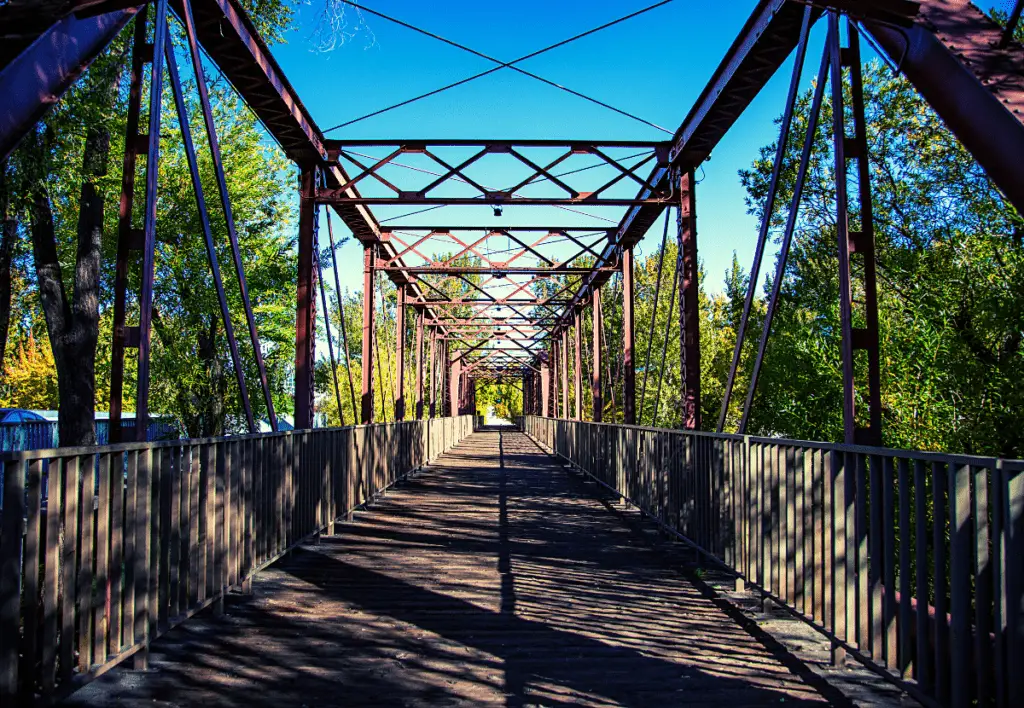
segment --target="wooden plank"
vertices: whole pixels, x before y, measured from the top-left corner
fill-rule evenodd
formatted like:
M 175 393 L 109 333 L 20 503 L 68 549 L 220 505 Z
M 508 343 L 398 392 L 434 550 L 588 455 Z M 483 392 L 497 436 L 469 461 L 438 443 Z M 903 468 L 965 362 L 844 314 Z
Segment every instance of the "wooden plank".
M 955 708 L 966 708 L 971 702 L 970 672 L 971 652 L 971 553 L 972 539 L 971 516 L 971 470 L 967 464 L 948 464 L 950 543 L 950 645 L 952 650 L 950 704 Z
M 199 525 L 200 549 L 198 556 L 199 570 L 199 601 L 203 602 L 215 594 L 214 579 L 214 560 L 216 533 L 216 478 L 217 460 L 215 444 L 207 443 L 202 445 L 200 459 L 200 477 L 199 488 L 200 494 L 199 509 L 200 527 Z
M 26 468 L 22 459 L 4 462 L 2 531 L 0 531 L 0 697 L 8 701 L 14 699 L 18 692 L 19 647 L 21 635 L 21 600 L 23 539 L 26 510 L 25 495 Z
M 882 458 L 878 455 L 872 455 L 869 460 L 870 470 L 870 480 L 868 506 L 869 519 L 868 536 L 868 581 L 870 624 L 870 647 L 871 655 L 875 662 L 881 665 L 885 664 L 885 648 L 883 600 L 884 561 L 888 550 L 884 542 L 883 521 L 884 510 L 883 486 L 887 486 L 890 480 L 884 475 Z
M 181 550 L 181 472 L 182 466 L 180 447 L 176 446 L 169 449 L 166 457 L 168 464 L 164 488 L 168 495 L 166 525 L 164 532 L 168 547 L 164 551 L 162 556 L 167 561 L 166 596 L 162 603 L 166 608 L 165 622 L 161 626 L 168 627 L 171 621 L 180 614 L 180 596 L 181 576 L 180 572 Z
M 93 664 L 103 664 L 106 659 L 108 620 L 110 609 L 109 593 L 110 583 L 109 551 L 111 479 L 111 453 L 99 454 L 97 463 L 98 489 L 95 538 L 95 579 L 97 596 L 94 603 L 93 618 Z
M 40 576 L 44 571 L 40 568 L 41 556 L 42 524 L 45 517 L 42 507 L 42 461 L 37 459 L 28 462 L 26 506 L 27 517 L 24 542 L 22 604 L 21 615 L 24 623 L 19 674 L 19 692 L 23 699 L 29 698 L 34 690 L 41 635 L 40 619 Z
M 124 561 L 123 546 L 125 541 L 124 526 L 124 506 L 126 490 L 126 482 L 124 474 L 124 461 L 125 453 L 115 452 L 109 455 L 110 493 L 110 525 L 109 542 L 110 546 L 107 590 L 107 617 L 108 625 L 106 653 L 108 657 L 119 653 L 122 646 L 122 624 L 123 600 L 122 583 L 128 584 L 123 566 Z
M 55 689 L 58 642 L 58 591 L 61 574 L 60 534 L 61 524 L 61 510 L 63 506 L 63 488 L 64 466 L 57 461 L 50 460 L 48 466 L 48 476 L 46 482 L 46 531 L 43 576 L 43 630 L 41 638 L 41 688 L 44 695 L 51 695 Z
M 884 484 L 881 493 L 882 499 L 881 522 L 884 536 L 881 545 L 884 554 L 882 583 L 883 587 L 882 628 L 884 635 L 885 665 L 892 670 L 898 668 L 897 654 L 896 593 L 896 536 L 897 520 L 895 508 L 895 497 L 897 481 L 892 457 L 886 456 L 883 461 L 882 479 Z
M 926 693 L 930 693 L 934 686 L 933 657 L 931 653 L 931 638 L 933 634 L 927 610 L 930 605 L 930 579 L 928 561 L 928 526 L 927 522 L 928 488 L 928 477 L 925 462 L 921 460 L 914 460 L 914 528 L 915 550 L 916 588 L 915 598 L 917 603 L 916 620 L 916 644 L 914 664 L 914 678 Z
M 1007 696 L 1009 706 L 1024 706 L 1024 672 L 1018 668 L 1024 665 L 1024 567 L 1020 560 L 1024 555 L 1024 471 L 1018 469 L 1011 471 L 1007 470 L 1005 476 L 1005 504 L 1004 511 L 1005 527 L 1006 563 L 1004 569 L 1006 592 L 1004 605 L 1006 618 L 1008 682 Z
M 990 553 L 991 535 L 990 508 L 990 484 L 994 471 L 991 467 L 973 467 L 973 487 L 971 516 L 974 522 L 973 572 L 974 578 L 975 606 L 974 657 L 976 696 L 979 705 L 991 705 L 995 697 L 992 691 L 992 681 L 994 662 L 992 635 L 994 611 L 993 591 L 995 571 L 993 560 Z
M 153 560 L 155 553 L 153 546 L 153 534 L 155 511 L 153 504 L 155 487 L 158 480 L 155 476 L 154 454 L 151 449 L 138 451 L 136 462 L 136 492 L 134 522 L 134 598 L 133 645 L 142 644 L 145 648 L 135 655 L 133 663 L 136 669 L 146 669 L 148 662 L 148 647 L 153 638 L 150 633 L 151 615 L 155 610 L 150 591 Z
M 797 521 L 795 510 L 795 500 L 796 450 L 791 446 L 785 446 L 784 451 L 784 462 L 783 475 L 780 486 L 785 495 L 781 508 L 784 509 L 784 517 L 785 531 L 783 535 L 783 562 L 785 597 L 786 601 L 790 604 L 795 603 L 796 593 L 795 562 L 796 548 L 795 528 Z
M 218 600 L 215 612 L 223 613 L 223 598 L 227 585 L 226 576 L 227 572 L 225 531 L 226 507 L 225 493 L 226 485 L 227 449 L 229 445 L 225 442 L 215 443 L 215 465 L 212 471 L 211 480 L 214 486 L 214 491 L 212 497 L 213 508 L 210 515 L 214 522 L 214 527 L 211 546 L 213 553 L 211 565 L 213 571 L 211 581 L 211 590 L 209 598 Z
M 847 520 L 851 517 L 848 509 L 847 490 L 848 486 L 846 458 L 843 453 L 832 451 L 830 455 L 831 479 L 826 482 L 831 488 L 832 501 L 831 512 L 832 531 L 831 578 L 832 615 L 831 624 L 835 638 L 839 641 L 846 641 L 848 637 L 847 607 L 849 584 L 852 580 L 847 576 L 847 569 L 850 558 L 848 542 Z M 840 665 L 845 657 L 845 650 L 834 643 L 832 650 L 832 665 Z
M 868 458 L 865 454 L 855 453 L 855 510 L 856 518 L 854 527 L 855 539 L 855 564 L 852 574 L 855 580 L 855 599 L 853 603 L 848 603 L 848 608 L 854 611 L 856 631 L 856 642 L 859 649 L 866 653 L 872 653 L 873 649 L 871 642 L 872 618 L 872 595 L 869 539 L 870 527 L 868 516 Z
M 795 452 L 794 483 L 794 554 L 793 579 L 795 592 L 794 601 L 796 609 L 801 613 L 807 615 L 811 614 L 807 600 L 813 593 L 813 575 L 805 571 L 805 558 L 811 558 L 808 549 L 810 538 L 808 531 L 809 520 L 805 504 L 810 498 L 811 450 L 800 449 Z
M 201 459 L 205 446 L 195 445 L 190 450 L 189 487 L 188 548 L 189 568 L 188 572 L 189 578 L 188 598 L 187 607 L 191 609 L 199 605 L 201 590 L 205 582 L 201 568 L 201 558 L 203 554 L 200 536 L 200 526 L 201 512 L 200 501 Z
M 825 451 L 815 451 L 813 473 L 813 509 L 814 543 L 813 547 L 814 569 L 814 618 L 826 627 L 830 626 L 831 620 L 832 545 L 831 541 L 832 517 L 831 508 L 832 500 L 829 459 L 831 455 Z
M 77 597 L 78 629 L 77 645 L 78 657 L 78 670 L 82 673 L 87 672 L 92 663 L 93 638 L 92 633 L 92 621 L 96 600 L 93 587 L 93 569 L 95 545 L 94 526 L 95 484 L 96 480 L 95 455 L 88 455 L 79 457 L 81 483 L 79 544 L 80 551 L 76 593 Z
M 191 446 L 183 444 L 178 448 L 179 454 L 179 462 L 175 470 L 178 475 L 179 505 L 177 520 L 178 532 L 178 569 L 177 574 L 178 584 L 175 617 L 183 616 L 189 610 L 190 545 L 191 462 Z
M 160 587 L 166 575 L 162 574 L 162 533 L 165 528 L 163 511 L 167 497 L 163 489 L 164 471 L 162 449 L 151 449 L 149 457 L 151 505 L 149 535 L 150 539 L 149 558 L 147 632 L 147 644 L 151 644 L 159 635 L 159 619 L 163 610 L 160 601 Z
M 75 658 L 76 644 L 75 640 L 76 630 L 75 612 L 77 604 L 76 585 L 78 525 L 79 519 L 79 461 L 77 457 L 62 458 L 64 491 L 62 552 L 61 567 L 62 572 L 61 615 L 61 627 L 58 675 L 62 681 L 69 681 L 73 675 L 76 664 Z
M 897 486 L 899 502 L 898 532 L 899 552 L 897 566 L 899 570 L 899 594 L 897 626 L 898 644 L 898 662 L 896 668 L 903 679 L 912 678 L 914 672 L 913 665 L 913 626 L 911 545 L 914 537 L 914 529 L 911 524 L 911 502 L 909 460 L 900 457 L 897 466 Z
M 157 636 L 168 628 L 172 594 L 176 594 L 177 586 L 177 556 L 178 530 L 174 521 L 178 510 L 177 505 L 178 501 L 176 492 L 177 486 L 174 471 L 176 457 L 172 448 L 161 448 L 159 458 L 159 495 L 160 503 L 153 506 L 158 510 L 159 528 L 154 545 L 158 548 L 157 583 L 157 626 L 153 636 Z
M 934 664 L 934 695 L 940 703 L 946 704 L 949 700 L 950 682 L 949 659 L 950 654 L 947 594 L 948 590 L 946 529 L 948 522 L 948 512 L 947 499 L 948 487 L 944 463 L 935 462 L 932 467 L 933 511 L 932 515 L 933 585 L 934 628 L 933 632 Z

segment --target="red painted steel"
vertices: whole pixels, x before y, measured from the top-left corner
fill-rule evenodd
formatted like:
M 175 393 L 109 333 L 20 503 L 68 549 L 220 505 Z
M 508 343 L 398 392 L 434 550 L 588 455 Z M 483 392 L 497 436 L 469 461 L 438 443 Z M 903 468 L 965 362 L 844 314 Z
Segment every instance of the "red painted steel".
M 679 179 L 680 208 L 678 215 L 678 239 L 677 272 L 679 276 L 679 304 L 681 355 L 681 375 L 683 391 L 683 427 L 687 429 L 701 429 L 701 417 L 699 302 L 699 268 L 697 244 L 695 179 L 693 172 L 686 172 Z

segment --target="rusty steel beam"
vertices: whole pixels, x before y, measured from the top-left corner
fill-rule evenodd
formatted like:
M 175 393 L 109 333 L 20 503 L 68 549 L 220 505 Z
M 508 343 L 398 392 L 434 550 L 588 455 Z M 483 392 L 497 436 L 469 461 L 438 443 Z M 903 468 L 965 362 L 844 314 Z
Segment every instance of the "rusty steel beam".
M 406 306 L 406 295 L 405 286 L 399 285 L 397 289 L 396 320 L 396 380 L 394 407 L 394 419 L 399 422 L 405 419 L 405 388 Z
M 592 410 L 592 422 L 602 422 L 603 412 L 602 385 L 601 375 L 602 363 L 602 348 L 600 342 L 600 333 L 602 314 L 600 289 L 594 289 L 592 296 L 592 361 L 593 365 L 591 374 Z
M 972 155 L 1020 214 L 1024 214 L 1024 182 L 1021 178 L 1021 167 L 1024 163 L 1024 49 L 1014 41 L 1003 46 L 1001 28 L 968 0 L 922 0 L 917 20 L 908 28 L 897 28 L 865 20 L 865 28 Z
M 362 342 L 361 365 L 362 374 L 361 395 L 361 424 L 372 424 L 374 417 L 373 392 L 373 363 L 374 317 L 374 252 L 376 245 L 372 243 L 364 243 L 363 294 L 362 327 Z
M 678 214 L 677 271 L 679 282 L 678 295 L 679 299 L 681 375 L 683 394 L 683 425 L 685 429 L 699 430 L 701 426 L 700 336 L 699 321 L 699 267 L 697 247 L 695 180 L 693 172 L 687 172 L 681 176 L 679 185 L 680 205 Z
M 0 164 L 7 158 L 19 142 L 78 79 L 94 60 L 129 22 L 142 6 L 138 3 L 90 16 L 81 17 L 71 14 L 61 17 L 50 17 L 31 6 L 19 8 L 14 3 L 7 7 L 0 7 L 0 24 L 3 28 L 4 40 L 0 45 L 0 96 L 5 97 L 0 106 Z M 33 26 L 30 21 L 34 19 L 38 24 Z M 15 14 L 20 9 L 23 15 Z
M 622 322 L 623 336 L 623 403 L 624 423 L 628 425 L 636 425 L 636 375 L 634 357 L 635 334 L 634 329 L 634 285 L 633 280 L 634 258 L 633 247 L 623 249 L 622 260 L 622 296 L 623 318 Z
M 301 175 L 299 221 L 297 298 L 296 307 L 294 428 L 298 430 L 312 428 L 315 390 L 314 379 L 316 327 L 315 312 L 315 295 L 316 289 L 314 268 L 317 208 L 312 198 L 316 180 L 316 169 L 304 169 Z

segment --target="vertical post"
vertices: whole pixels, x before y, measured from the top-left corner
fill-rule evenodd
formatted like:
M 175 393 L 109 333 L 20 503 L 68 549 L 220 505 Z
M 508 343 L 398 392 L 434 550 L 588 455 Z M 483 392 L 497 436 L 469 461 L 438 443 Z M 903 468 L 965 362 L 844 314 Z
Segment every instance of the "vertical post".
M 137 156 L 144 148 L 139 141 L 139 128 L 145 63 L 152 62 L 153 50 L 147 51 L 146 30 L 148 5 L 144 5 L 135 20 L 129 98 L 126 122 L 126 135 L 122 174 L 122 184 L 119 208 L 118 241 L 115 271 L 110 393 L 109 434 L 110 443 L 122 442 L 121 427 L 123 392 L 125 348 L 137 344 L 129 336 L 126 320 L 129 261 L 133 251 L 137 251 L 144 245 L 133 227 L 133 220 Z
M 417 421 L 423 419 L 424 407 L 423 378 L 424 378 L 423 361 L 423 335 L 425 315 L 424 310 L 419 310 L 416 314 L 416 330 L 415 361 L 416 373 L 415 371 L 416 408 L 415 412 Z
M 560 360 L 561 356 L 560 347 L 558 340 L 552 337 L 550 348 L 550 369 L 552 381 L 551 392 L 551 417 L 555 418 L 559 417 L 559 400 L 561 389 L 564 385 L 564 381 L 561 380 L 561 373 Z
M 541 375 L 540 374 L 541 400 L 540 415 L 546 417 L 549 415 L 549 408 L 551 397 L 551 382 L 550 362 L 546 353 L 540 363 Z
M 296 430 L 312 428 L 313 422 L 315 327 L 314 243 L 316 236 L 315 222 L 316 218 L 315 194 L 317 174 L 315 168 L 302 170 L 300 188 L 300 199 L 296 323 L 295 370 L 295 413 L 294 426 Z
M 840 277 L 840 318 L 842 331 L 843 393 L 844 430 L 845 442 L 881 446 L 880 361 L 873 219 L 858 31 L 853 23 L 849 24 L 849 49 L 841 48 L 839 14 L 831 11 L 828 19 L 831 80 L 833 106 L 840 107 L 833 111 L 835 174 L 837 206 L 837 231 Z M 857 425 L 855 366 L 855 351 L 863 351 L 867 354 L 868 374 L 866 397 L 868 404 L 868 425 Z M 860 219 L 860 231 L 851 230 L 849 217 L 848 169 L 851 161 L 856 162 Z M 861 278 L 857 288 L 861 293 L 861 327 L 854 327 L 851 259 L 852 255 L 862 260 Z M 842 75 L 844 66 L 850 68 L 854 136 L 848 136 L 846 132 Z
M 461 384 L 462 382 L 462 359 L 459 358 L 449 364 L 449 408 L 447 415 L 451 416 L 460 415 L 462 411 Z M 446 361 L 451 361 L 447 355 L 451 352 L 446 352 Z
M 633 247 L 623 249 L 622 259 L 623 311 L 623 401 L 624 424 L 629 425 L 636 425 L 636 382 L 634 360 L 634 292 L 633 279 L 634 257 Z
M 575 357 L 574 366 L 575 418 L 578 422 L 582 420 L 582 394 L 583 386 L 582 363 L 582 316 L 581 312 L 577 311 L 574 318 L 574 353 Z
M 438 372 L 438 345 L 436 331 L 435 327 L 430 329 L 430 389 L 429 394 L 430 398 L 429 405 L 429 417 L 432 418 L 436 417 L 437 390 Z
M 141 278 L 140 308 L 138 348 L 136 410 L 136 440 L 143 441 L 147 440 L 151 334 L 155 256 L 157 205 L 157 191 L 164 60 L 164 52 L 168 31 L 168 4 L 166 0 L 159 0 L 153 5 L 156 9 L 149 105 L 149 138 L 145 182 L 145 203 L 143 237 L 143 260 Z
M 681 374 L 683 389 L 683 418 L 684 428 L 694 430 L 701 428 L 700 375 L 699 288 L 699 272 L 697 246 L 695 184 L 694 173 L 690 171 L 680 176 L 680 208 L 678 212 L 678 242 L 677 271 L 680 275 L 679 302 L 680 306 Z
M 593 407 L 592 421 L 597 422 L 602 422 L 603 406 L 601 382 L 602 360 L 602 350 L 600 338 L 600 330 L 602 314 L 600 289 L 595 288 L 593 294 L 592 319 L 592 341 L 593 363 L 591 375 L 591 384 Z
M 364 248 L 362 327 L 362 349 L 361 364 L 362 374 L 361 403 L 361 424 L 371 424 L 374 419 L 373 380 L 372 372 L 374 363 L 373 358 L 374 324 L 374 289 L 375 245 L 371 243 L 365 243 Z
M 394 405 L 395 421 L 402 421 L 405 417 L 405 359 L 406 289 L 404 285 L 398 285 L 397 289 L 396 322 L 396 372 L 397 384 L 395 388 L 395 398 Z
M 568 330 L 563 330 L 560 348 L 561 378 L 563 384 L 562 391 L 562 416 L 567 419 L 570 419 L 569 407 L 568 362 Z

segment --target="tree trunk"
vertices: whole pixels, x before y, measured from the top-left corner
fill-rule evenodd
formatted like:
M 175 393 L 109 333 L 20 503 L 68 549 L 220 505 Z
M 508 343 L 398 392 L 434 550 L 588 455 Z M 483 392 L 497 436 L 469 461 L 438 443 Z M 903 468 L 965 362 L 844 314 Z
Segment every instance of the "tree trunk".
M 32 207 L 32 230 L 33 250 L 40 295 L 57 372 L 59 397 L 58 432 L 61 446 L 81 446 L 95 444 L 95 362 L 99 323 L 98 298 L 100 270 L 100 251 L 103 223 L 104 201 L 93 181 L 94 177 L 105 173 L 109 147 L 109 131 L 89 130 L 85 143 L 73 299 L 68 298 L 58 257 L 51 204 L 43 186 L 36 186 Z

